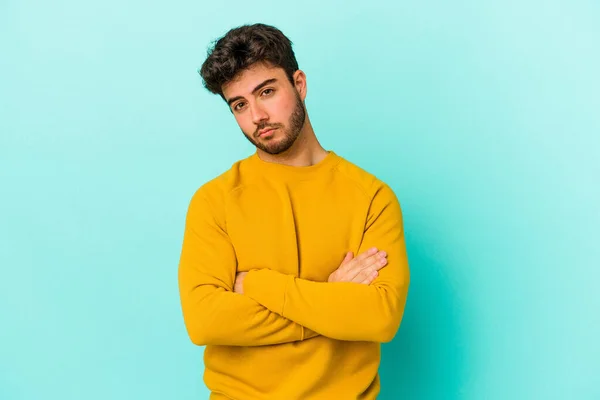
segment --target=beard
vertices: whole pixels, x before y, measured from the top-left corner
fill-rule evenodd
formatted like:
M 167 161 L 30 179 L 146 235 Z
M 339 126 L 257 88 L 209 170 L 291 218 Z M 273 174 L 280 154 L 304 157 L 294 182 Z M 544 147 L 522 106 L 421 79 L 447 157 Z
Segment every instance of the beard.
M 248 135 L 244 132 L 244 136 L 255 146 L 268 154 L 275 155 L 285 152 L 293 145 L 298 138 L 305 121 L 306 113 L 300 96 L 296 93 L 296 105 L 289 119 L 287 128 L 281 124 L 263 124 L 259 125 L 253 135 Z M 255 138 L 260 130 L 267 128 L 267 127 L 278 128 L 283 134 L 283 138 L 276 140 L 274 136 L 264 141 Z

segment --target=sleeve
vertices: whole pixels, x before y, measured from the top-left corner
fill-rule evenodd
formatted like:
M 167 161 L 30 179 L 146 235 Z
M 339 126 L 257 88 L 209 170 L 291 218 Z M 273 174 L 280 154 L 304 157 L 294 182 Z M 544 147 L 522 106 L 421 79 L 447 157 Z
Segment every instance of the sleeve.
M 178 273 L 180 298 L 184 322 L 188 335 L 193 343 L 200 346 L 208 345 L 257 346 L 283 343 L 303 340 L 317 335 L 317 333 L 273 312 L 246 296 L 233 292 L 237 266 L 234 248 L 222 224 L 218 223 L 219 206 L 209 202 L 198 190 L 192 198 L 187 213 Z
M 388 342 L 393 339 L 400 325 L 407 297 L 410 278 L 403 228 L 401 208 L 396 196 L 389 186 L 382 184 L 372 198 L 361 245 L 356 255 L 374 246 L 387 252 L 388 264 L 379 271 L 379 276 L 369 285 L 345 282 L 314 282 L 283 274 L 269 269 L 253 270 L 246 275 L 244 282 L 244 294 L 273 311 L 325 336 L 340 340 L 360 341 Z

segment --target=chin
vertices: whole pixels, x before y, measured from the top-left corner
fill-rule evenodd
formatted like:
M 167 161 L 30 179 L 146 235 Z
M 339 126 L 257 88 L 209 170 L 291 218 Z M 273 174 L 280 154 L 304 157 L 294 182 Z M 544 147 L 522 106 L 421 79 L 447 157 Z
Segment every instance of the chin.
M 288 150 L 290 146 L 284 147 L 282 147 L 280 143 L 274 143 L 270 145 L 266 143 L 263 143 L 259 148 L 264 151 L 272 155 L 275 155 L 283 153 Z

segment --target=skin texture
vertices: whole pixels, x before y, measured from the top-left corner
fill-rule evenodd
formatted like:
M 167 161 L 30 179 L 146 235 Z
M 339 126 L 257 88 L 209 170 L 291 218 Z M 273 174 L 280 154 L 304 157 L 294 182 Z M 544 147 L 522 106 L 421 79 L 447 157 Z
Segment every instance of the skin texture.
M 313 129 L 304 103 L 307 93 L 307 84 L 305 72 L 298 70 L 293 74 L 293 85 L 282 68 L 274 67 L 266 63 L 257 63 L 237 75 L 233 80 L 222 87 L 224 97 L 243 134 L 257 149 L 259 157 L 265 161 L 285 164 L 293 166 L 308 166 L 318 163 L 327 155 L 327 151 L 319 144 Z M 354 257 L 351 252 L 347 253 L 339 268 L 329 276 L 328 282 L 353 282 L 361 284 L 370 284 L 378 275 L 377 271 L 387 264 L 386 253 L 375 248 Z M 239 272 L 236 277 L 234 292 L 243 293 L 243 282 L 247 272 Z M 271 132 L 261 135 L 261 131 L 271 128 Z
M 300 69 L 293 74 L 294 85 L 290 82 L 283 69 L 259 63 L 240 73 L 230 82 L 223 86 L 223 94 L 237 122 L 245 137 L 256 146 L 259 157 L 265 161 L 285 164 L 293 166 L 307 166 L 315 164 L 324 159 L 327 153 L 317 140 L 304 103 L 307 91 L 306 75 Z M 268 135 L 259 137 L 259 131 L 265 128 L 277 128 Z M 269 80 L 273 81 L 255 91 L 257 87 Z

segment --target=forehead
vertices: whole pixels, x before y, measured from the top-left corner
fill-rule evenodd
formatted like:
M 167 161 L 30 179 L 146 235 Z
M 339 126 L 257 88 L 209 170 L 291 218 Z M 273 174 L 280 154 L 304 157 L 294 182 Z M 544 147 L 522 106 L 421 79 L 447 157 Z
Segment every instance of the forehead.
M 249 96 L 256 87 L 256 86 L 269 79 L 275 78 L 280 82 L 286 78 L 285 71 L 279 67 L 273 67 L 265 63 L 256 63 L 236 75 L 233 79 L 222 86 L 222 90 L 225 98 L 230 98 L 238 96 Z

